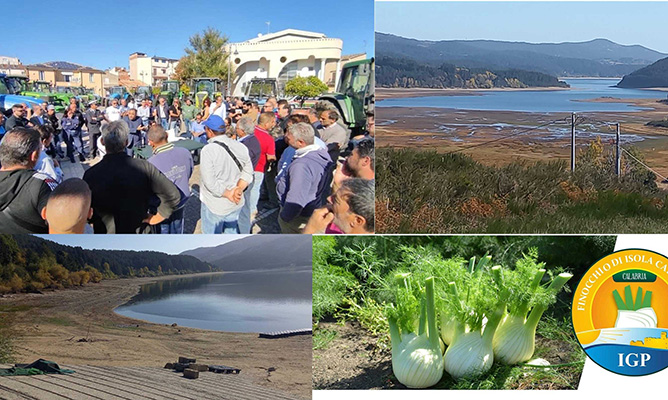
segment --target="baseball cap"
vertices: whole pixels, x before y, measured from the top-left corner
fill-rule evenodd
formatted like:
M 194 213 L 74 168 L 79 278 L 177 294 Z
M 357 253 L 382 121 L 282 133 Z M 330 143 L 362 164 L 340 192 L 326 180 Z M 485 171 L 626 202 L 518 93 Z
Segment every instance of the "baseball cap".
M 47 108 L 47 110 L 55 110 L 55 106 L 53 105 L 48 105 Z
M 225 123 L 223 119 L 219 116 L 217 115 L 210 115 L 208 119 L 207 120 L 203 122 L 203 125 L 214 131 L 219 132 L 223 132 L 225 128 Z
M 95 100 L 93 100 L 89 102 L 88 103 L 89 106 L 95 104 L 97 104 L 97 101 Z

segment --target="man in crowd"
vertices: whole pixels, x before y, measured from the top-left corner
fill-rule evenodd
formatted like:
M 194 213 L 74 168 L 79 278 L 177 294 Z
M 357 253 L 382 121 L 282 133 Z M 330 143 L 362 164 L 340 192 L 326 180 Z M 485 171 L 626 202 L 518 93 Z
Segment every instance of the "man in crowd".
M 30 122 L 34 128 L 44 125 L 46 123 L 46 119 L 44 115 L 43 115 L 45 111 L 44 110 L 41 106 L 34 106 L 33 109 L 33 115 L 30 119 Z
M 91 192 L 86 182 L 78 178 L 71 178 L 66 180 L 55 188 L 49 197 L 46 206 L 42 211 L 42 217 L 47 221 L 49 234 L 80 234 L 85 233 L 88 219 L 92 218 L 93 212 L 91 205 Z
M 238 222 L 239 213 L 243 204 L 243 192 L 253 179 L 253 169 L 248 150 L 243 144 L 226 136 L 224 120 L 217 115 L 211 115 L 204 123 L 206 132 L 209 142 L 201 151 L 200 169 L 202 186 L 201 191 L 201 225 L 202 233 L 208 234 L 219 233 L 239 233 Z
M 89 136 L 90 157 L 93 158 L 97 156 L 98 150 L 97 146 L 97 142 L 101 134 L 101 124 L 104 119 L 104 115 L 98 108 L 98 103 L 94 100 L 89 103 L 89 109 L 85 112 L 85 116 L 86 124 Z
M 318 115 L 318 111 L 314 108 L 309 108 L 308 111 L 308 115 L 309 121 L 317 132 L 318 137 L 319 135 L 319 131 L 324 128 L 320 120 Z
M 276 183 L 276 187 L 280 205 L 279 223 L 283 233 L 300 233 L 315 209 L 322 206 L 326 189 L 331 182 L 330 177 L 334 166 L 327 152 L 314 143 L 314 136 L 312 127 L 306 123 L 297 123 L 289 127 L 286 133 L 286 138 L 290 146 L 296 149 L 295 156 L 287 171 Z
M 226 108 L 225 104 L 224 104 L 222 96 L 218 95 L 215 99 L 215 103 L 211 104 L 209 108 L 210 115 L 216 115 L 220 117 L 223 121 L 227 115 Z
M 202 119 L 202 115 L 203 114 L 199 113 L 195 115 L 195 120 L 191 122 L 189 130 L 191 135 L 193 136 L 193 140 L 199 141 L 201 143 L 206 144 L 208 139 L 205 130 Z
M 280 127 L 281 132 L 284 133 L 287 126 L 287 122 L 291 112 L 291 108 L 287 100 L 282 99 L 277 102 L 277 126 Z
M 92 192 L 92 206 L 94 210 L 92 220 L 95 233 L 138 233 L 147 229 L 149 225 L 156 225 L 170 217 L 181 201 L 181 196 L 177 187 L 154 166 L 147 161 L 129 157 L 126 152 L 129 132 L 127 124 L 123 121 L 114 121 L 102 127 L 101 142 L 105 148 L 106 154 L 101 161 L 86 171 L 83 178 L 88 184 Z M 150 202 L 154 195 L 161 201 L 156 214 L 148 214 Z
M 128 110 L 129 112 L 130 108 L 128 105 L 127 99 L 125 98 L 121 98 L 120 100 L 120 104 L 119 108 L 121 115 L 121 117 L 124 117 L 128 115 Z
M 65 141 L 64 134 L 60 128 L 59 130 L 59 121 L 55 111 L 55 106 L 48 104 L 45 119 L 45 124 L 49 125 L 54 129 L 54 133 L 52 147 L 51 151 L 53 156 L 57 156 L 61 158 L 65 158 L 65 155 L 60 144 Z
M 54 180 L 33 170 L 39 158 L 41 146 L 39 133 L 33 129 L 18 127 L 6 132 L 0 147 L 0 210 L 0 233 L 48 233 L 47 226 L 41 215 L 51 192 L 57 185 Z
M 4 125 L 6 132 L 8 132 L 13 129 L 17 127 L 21 127 L 26 128 L 30 126 L 29 120 L 26 118 L 27 112 L 25 106 L 22 104 L 14 104 L 12 107 L 12 115 L 6 120 Z
M 127 148 L 128 155 L 132 156 L 134 148 L 140 146 L 142 139 L 142 134 L 145 132 L 146 128 L 143 124 L 142 119 L 137 116 L 137 109 L 128 109 L 127 115 L 121 119 L 128 125 L 129 130 L 128 149 Z
M 181 115 L 183 119 L 185 126 L 185 133 L 181 135 L 192 139 L 193 136 L 190 132 L 190 127 L 191 121 L 195 121 L 195 116 L 198 112 L 198 108 L 193 104 L 192 99 L 186 98 L 185 102 L 186 104 L 182 107 L 182 111 Z
M 348 147 L 349 135 L 346 129 L 336 122 L 340 119 L 338 112 L 334 110 L 326 110 L 321 112 L 320 116 L 320 120 L 324 128 L 320 130 L 320 137 L 329 145 L 333 145 L 335 142 L 341 152 Z
M 66 135 L 67 155 L 72 163 L 75 163 L 74 153 L 78 153 L 80 162 L 84 162 L 86 154 L 85 151 L 81 128 L 82 124 L 79 118 L 82 118 L 82 114 L 77 111 L 75 103 L 70 105 L 61 120 L 61 125 L 65 135 Z
M 251 222 L 257 210 L 257 204 L 259 199 L 260 187 L 262 183 L 263 173 L 257 171 L 257 166 L 261 157 L 265 157 L 265 153 L 262 151 L 262 147 L 257 137 L 254 135 L 255 125 L 254 121 L 248 117 L 242 117 L 236 124 L 236 132 L 238 140 L 248 148 L 249 154 L 254 170 L 253 174 L 254 178 L 247 188 L 244 192 L 244 204 L 240 212 L 239 219 L 239 229 L 241 234 L 247 234 L 251 233 Z
M 150 100 L 148 99 L 144 99 L 141 106 L 137 108 L 137 115 L 142 121 L 142 125 L 146 127 L 150 127 L 150 120 L 152 116 L 152 112 L 151 108 L 149 104 Z M 144 145 L 147 143 L 146 132 L 142 130 L 141 135 L 141 144 Z
M 166 103 L 166 99 L 164 96 L 160 96 L 158 105 L 154 108 L 153 115 L 155 119 L 155 123 L 161 126 L 165 130 L 169 129 L 169 107 Z
M 352 151 L 341 166 L 337 170 L 334 177 L 334 187 L 335 191 L 343 181 L 350 178 L 360 178 L 370 180 L 375 179 L 375 169 L 374 140 L 370 138 L 358 141 Z
M 283 141 L 287 147 L 282 152 L 279 160 L 276 167 L 277 175 L 276 179 L 280 179 L 281 175 L 285 174 L 290 164 L 293 160 L 295 155 L 296 149 L 292 147 L 287 144 L 287 137 Z M 294 114 L 289 117 L 287 127 L 302 122 L 308 122 L 308 119 L 306 115 Z M 320 138 L 314 135 L 314 143 L 323 149 L 327 151 L 327 144 L 323 142 Z
M 260 190 L 263 181 L 270 201 L 274 207 L 278 207 L 278 199 L 276 193 L 276 185 L 275 180 L 276 174 L 275 167 L 271 168 L 276 159 L 276 143 L 269 132 L 273 129 L 276 124 L 276 120 L 273 112 L 260 113 L 254 133 L 260 143 L 263 153 L 259 161 L 254 170 L 258 174 L 254 174 L 257 180 L 262 182 L 257 186 L 253 186 L 255 190 Z M 257 211 L 257 204 L 255 204 L 253 210 Z
M 104 112 L 106 122 L 112 122 L 120 120 L 122 118 L 121 111 L 118 104 L 118 100 L 116 99 L 112 99 L 111 101 L 111 105 L 106 108 Z
M 155 227 L 154 232 L 165 234 L 184 234 L 184 211 L 185 205 L 190 196 L 189 180 L 193 173 L 194 165 L 190 151 L 184 148 L 176 147 L 172 143 L 168 143 L 168 134 L 161 126 L 155 126 L 148 130 L 148 138 L 149 144 L 153 149 L 153 154 L 148 161 L 161 171 L 166 177 L 176 185 L 180 192 L 181 198 L 180 202 L 175 210 L 170 217 Z
M 36 128 L 40 135 L 41 149 L 39 158 L 34 168 L 35 170 L 44 174 L 59 183 L 63 182 L 64 175 L 62 170 L 56 161 L 51 158 L 47 153 L 47 151 L 51 146 L 54 131 L 50 125 L 41 125 Z
M 244 105 L 244 106 L 248 105 L 248 110 L 245 114 L 250 118 L 256 123 L 257 123 L 260 112 L 259 106 L 257 101 L 247 101 Z
M 277 106 L 277 101 L 275 96 L 270 96 L 266 101 L 263 107 L 262 111 L 265 112 L 269 112 L 274 113 Z
M 374 233 L 375 205 L 374 181 L 357 178 L 345 180 L 339 189 L 329 199 L 329 204 L 325 207 L 315 210 L 304 229 L 304 234 L 332 233 L 329 229 L 333 224 L 345 234 L 369 234 Z

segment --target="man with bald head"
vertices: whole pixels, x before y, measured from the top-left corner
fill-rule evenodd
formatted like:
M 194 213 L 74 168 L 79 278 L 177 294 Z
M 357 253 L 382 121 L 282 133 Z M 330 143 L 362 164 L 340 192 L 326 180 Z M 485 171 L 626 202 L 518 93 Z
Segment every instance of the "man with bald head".
M 77 178 L 72 178 L 66 180 L 55 188 L 50 195 L 46 206 L 42 211 L 42 218 L 47 221 L 49 234 L 81 234 L 85 232 L 87 221 L 92 217 L 93 211 L 91 207 L 91 192 L 87 183 L 81 179 Z

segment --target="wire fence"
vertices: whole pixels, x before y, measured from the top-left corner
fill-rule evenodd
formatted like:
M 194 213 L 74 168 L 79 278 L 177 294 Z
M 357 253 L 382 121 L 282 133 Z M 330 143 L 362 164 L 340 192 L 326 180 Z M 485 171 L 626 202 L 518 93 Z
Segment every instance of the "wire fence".
M 575 169 L 576 146 L 587 146 L 596 140 L 604 149 L 611 150 L 615 153 L 618 175 L 622 173 L 620 166 L 621 158 L 625 156 L 662 179 L 663 181 L 668 182 L 668 178 L 662 174 L 632 153 L 624 143 L 633 143 L 635 138 L 629 138 L 629 134 L 636 135 L 645 135 L 649 132 L 615 121 L 607 121 L 584 115 L 572 114 L 572 116 L 549 121 L 533 127 L 515 130 L 511 133 L 482 142 L 458 148 L 444 154 L 452 154 L 486 146 L 552 126 L 560 126 L 571 129 L 571 168 Z M 664 132 L 653 130 L 652 136 L 668 136 L 668 129 Z M 613 146 L 612 150 L 606 146 Z M 619 135 L 616 133 L 619 128 Z M 603 140 L 606 136 L 608 140 Z M 641 138 L 637 140 L 646 140 Z

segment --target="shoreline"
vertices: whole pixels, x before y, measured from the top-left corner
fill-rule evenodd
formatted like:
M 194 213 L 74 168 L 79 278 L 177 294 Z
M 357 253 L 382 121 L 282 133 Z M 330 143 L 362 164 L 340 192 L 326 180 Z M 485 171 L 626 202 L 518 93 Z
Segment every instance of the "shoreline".
M 570 127 L 567 123 L 535 130 L 484 146 L 466 150 L 470 146 L 482 144 L 505 135 L 510 135 L 520 130 L 532 128 L 552 120 L 571 118 L 569 112 L 539 113 L 508 111 L 461 110 L 431 107 L 379 107 L 376 112 L 377 144 L 381 147 L 406 148 L 437 151 L 442 153 L 461 151 L 486 165 L 502 166 L 518 160 L 531 161 L 569 160 Z M 613 124 L 618 122 L 622 124 L 622 139 L 636 147 L 646 156 L 645 162 L 662 175 L 668 176 L 668 129 L 646 126 L 649 121 L 663 119 L 668 112 L 668 104 L 658 102 L 654 99 L 611 99 L 603 98 L 596 101 L 625 101 L 638 107 L 649 108 L 641 111 L 617 112 L 604 111 L 583 113 L 586 117 Z M 595 132 L 601 133 L 604 146 L 610 146 L 615 133 L 613 125 L 601 126 L 595 127 L 584 126 L 578 133 L 577 146 L 581 148 L 595 138 Z M 659 187 L 668 189 L 668 185 L 657 180 Z
M 305 398 L 311 398 L 312 336 L 297 336 L 280 339 L 259 339 L 257 333 L 225 332 L 160 324 L 134 319 L 115 313 L 115 308 L 126 303 L 138 293 L 142 285 L 165 280 L 221 274 L 226 272 L 207 273 L 107 280 L 75 288 L 50 291 L 41 294 L 21 293 L 0 297 L 0 308 L 16 310 L 12 330 L 18 333 L 14 346 L 15 362 L 28 363 L 42 357 L 61 364 L 136 367 L 162 367 L 168 362 L 173 362 L 180 356 L 193 357 L 202 363 L 227 365 L 242 369 L 242 376 L 257 384 Z M 276 368 L 269 378 L 267 370 L 270 366 Z
M 418 97 L 441 96 L 461 96 L 480 95 L 481 93 L 497 91 L 524 91 L 528 92 L 537 91 L 555 91 L 572 90 L 572 88 L 556 87 L 540 87 L 518 88 L 487 88 L 475 89 L 453 88 L 394 88 L 378 87 L 375 92 L 377 100 L 382 100 L 390 98 L 409 98 Z

